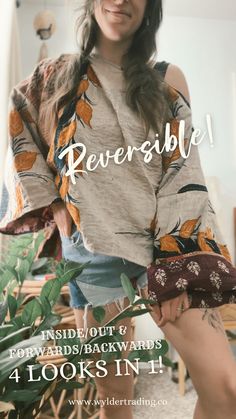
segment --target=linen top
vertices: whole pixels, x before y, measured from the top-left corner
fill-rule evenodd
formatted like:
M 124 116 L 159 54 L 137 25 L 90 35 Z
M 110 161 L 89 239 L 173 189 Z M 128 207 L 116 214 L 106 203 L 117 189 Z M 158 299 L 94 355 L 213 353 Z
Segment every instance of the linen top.
M 76 157 L 82 152 L 82 143 L 86 148 L 86 154 L 80 166 L 80 170 L 86 170 L 86 161 L 90 154 L 95 154 L 98 158 L 102 152 L 105 156 L 107 149 L 112 155 L 121 146 L 126 151 L 128 146 L 140 147 L 144 140 L 144 128 L 136 114 L 129 109 L 125 100 L 125 83 L 122 69 L 102 59 L 97 55 L 93 54 L 90 61 L 92 66 L 88 69 L 88 76 L 82 80 L 80 87 L 82 95 L 76 106 L 74 115 L 66 114 L 68 108 L 64 109 L 65 115 L 63 121 L 59 126 L 56 133 L 57 146 L 52 142 L 45 162 L 35 149 L 29 129 L 24 124 L 24 131 L 17 133 L 16 145 L 20 147 L 23 136 L 27 139 L 27 144 L 22 144 L 26 151 L 15 156 L 17 160 L 21 158 L 23 165 L 27 162 L 27 167 L 17 167 L 18 178 L 16 182 L 18 197 L 21 193 L 20 207 L 15 207 L 19 200 L 11 195 L 11 204 L 1 225 L 9 225 L 14 217 L 15 226 L 20 216 L 38 208 L 48 205 L 59 195 L 65 200 L 77 226 L 83 236 L 84 245 L 88 250 L 114 256 L 118 256 L 145 266 L 153 261 L 153 233 L 152 226 L 156 211 L 156 194 L 162 174 L 162 160 L 160 154 L 154 153 L 152 161 L 148 163 L 143 162 L 144 156 L 140 151 L 134 151 L 131 160 L 126 159 L 122 164 L 116 164 L 112 158 L 105 169 L 100 165 L 93 171 L 82 172 L 76 175 L 76 185 L 72 184 L 71 180 L 65 174 L 68 168 L 66 155 L 62 162 L 58 157 L 59 152 L 55 153 L 55 149 L 62 151 L 67 146 L 75 142 L 80 143 L 75 150 Z M 155 140 L 155 133 L 150 130 L 148 138 L 152 144 Z M 55 166 L 56 171 L 55 182 L 49 166 Z M 18 101 L 18 87 L 13 90 L 14 99 Z M 21 96 L 22 101 L 26 99 Z M 35 184 L 37 178 L 37 188 Z
M 170 133 L 178 139 L 177 147 L 159 154 L 153 150 L 151 160 L 146 164 L 142 150 L 134 151 L 131 158 L 118 165 L 110 158 L 106 168 L 99 165 L 92 171 L 87 171 L 87 163 L 93 153 L 96 158 L 106 155 L 107 149 L 112 155 L 118 148 L 141 147 L 145 140 L 144 129 L 137 115 L 125 103 L 125 82 L 121 68 L 103 60 L 99 56 L 93 55 L 79 83 L 75 97 L 60 113 L 57 127 L 52 138 L 48 134 L 48 130 L 41 115 L 46 99 L 55 92 L 54 82 L 58 68 L 68 65 L 68 61 L 75 58 L 74 54 L 61 56 L 57 59 L 46 59 L 39 63 L 31 76 L 14 87 L 10 96 L 9 123 L 9 143 L 1 207 L 0 232 L 7 234 L 18 234 L 30 231 L 35 231 L 55 223 L 50 205 L 57 197 L 64 200 L 77 228 L 82 234 L 85 247 L 90 251 L 124 258 L 147 267 L 149 283 L 149 295 L 159 302 L 180 294 L 189 287 L 192 291 L 192 306 L 202 307 L 219 305 L 223 302 L 236 302 L 236 270 L 232 265 L 231 259 L 217 222 L 208 194 L 200 162 L 197 146 L 191 146 L 191 151 L 187 159 L 182 156 L 179 138 L 180 121 L 184 121 L 184 146 L 186 153 L 190 146 L 193 127 L 190 107 L 180 93 L 168 85 L 167 113 L 161 124 L 169 123 Z M 74 144 L 74 159 L 81 158 L 85 146 L 87 152 L 76 168 L 79 172 L 75 176 L 76 184 L 66 175 L 69 161 L 68 154 L 60 159 L 60 154 Z M 150 129 L 148 136 L 149 146 L 154 144 L 157 134 Z M 225 277 L 223 283 L 221 277 L 222 271 Z

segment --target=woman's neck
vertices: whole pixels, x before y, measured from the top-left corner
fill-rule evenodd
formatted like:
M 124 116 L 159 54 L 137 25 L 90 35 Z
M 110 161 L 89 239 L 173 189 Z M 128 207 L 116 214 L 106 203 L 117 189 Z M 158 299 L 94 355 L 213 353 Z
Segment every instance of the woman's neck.
M 100 56 L 106 60 L 111 62 L 119 66 L 123 65 L 122 64 L 122 59 L 124 55 L 127 51 L 131 43 L 130 39 L 118 42 L 113 42 L 101 35 L 99 40 L 95 49 L 95 52 L 99 54 Z

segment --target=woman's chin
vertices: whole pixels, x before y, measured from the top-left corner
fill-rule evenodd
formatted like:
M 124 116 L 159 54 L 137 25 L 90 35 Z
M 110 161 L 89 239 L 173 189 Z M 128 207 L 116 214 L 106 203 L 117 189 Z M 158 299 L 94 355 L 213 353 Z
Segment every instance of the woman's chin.
M 108 40 L 115 43 L 115 42 L 119 43 L 120 42 L 126 41 L 130 38 L 131 40 L 131 38 L 130 34 L 125 32 L 115 30 L 111 30 L 104 33 L 104 35 L 106 38 Z

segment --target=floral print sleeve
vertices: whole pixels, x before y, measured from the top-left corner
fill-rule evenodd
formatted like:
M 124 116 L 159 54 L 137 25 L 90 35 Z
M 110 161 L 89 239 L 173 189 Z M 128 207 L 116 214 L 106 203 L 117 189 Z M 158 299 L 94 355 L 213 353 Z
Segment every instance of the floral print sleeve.
M 60 197 L 54 182 L 54 174 L 49 167 L 44 158 L 44 147 L 43 140 L 39 133 L 38 124 L 38 116 L 43 84 L 49 59 L 41 61 L 36 68 L 30 77 L 23 81 L 13 88 L 10 95 L 9 110 L 9 142 L 5 167 L 0 213 L 0 232 L 7 234 L 18 234 L 32 231 L 36 231 L 48 225 L 52 220 L 52 213 L 49 207 L 52 202 Z
M 157 205 L 154 240 L 154 261 L 147 267 L 148 277 L 149 297 L 160 303 L 173 298 L 187 291 L 191 307 L 213 307 L 228 303 L 236 303 L 236 270 L 232 263 L 227 247 L 224 242 L 216 220 L 216 215 L 210 201 L 196 145 L 191 144 L 189 157 L 184 158 L 180 152 L 180 141 L 177 146 L 174 151 L 162 153 L 163 167 L 163 174 L 157 196 Z M 179 131 L 179 125 L 181 120 L 185 122 L 184 148 L 187 155 L 190 145 L 191 135 L 193 131 L 190 108 L 181 96 L 174 89 L 168 88 L 171 99 L 169 124 L 170 122 L 170 133 L 178 137 Z

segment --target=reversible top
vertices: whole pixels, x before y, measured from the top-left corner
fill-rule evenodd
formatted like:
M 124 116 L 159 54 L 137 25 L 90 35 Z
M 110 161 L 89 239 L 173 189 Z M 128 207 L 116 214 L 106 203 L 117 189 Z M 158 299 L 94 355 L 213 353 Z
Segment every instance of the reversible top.
M 210 202 L 200 162 L 197 146 L 190 143 L 193 129 L 190 108 L 180 93 L 169 86 L 168 112 L 162 122 L 164 128 L 168 122 L 171 134 L 178 138 L 180 121 L 184 121 L 184 138 L 182 143 L 186 152 L 191 151 L 186 159 L 182 154 L 180 140 L 174 150 L 158 153 L 154 146 L 158 142 L 156 134 L 151 128 L 146 139 L 144 127 L 139 118 L 127 105 L 125 99 L 125 82 L 122 69 L 93 54 L 79 83 L 75 97 L 59 113 L 57 126 L 50 132 L 41 115 L 46 99 L 54 93 L 54 81 L 57 69 L 67 65 L 74 55 L 63 55 L 56 59 L 46 59 L 39 63 L 32 75 L 13 88 L 10 98 L 9 121 L 9 142 L 1 207 L 0 233 L 17 234 L 38 230 L 54 223 L 50 205 L 57 197 L 64 200 L 77 228 L 82 233 L 84 245 L 90 251 L 124 258 L 147 267 L 149 280 L 149 295 L 159 303 L 188 289 L 192 307 L 216 306 L 228 302 L 236 302 L 236 271 L 231 262 L 228 250 L 217 225 L 215 212 Z M 74 171 L 70 177 L 66 175 L 74 160 Z

